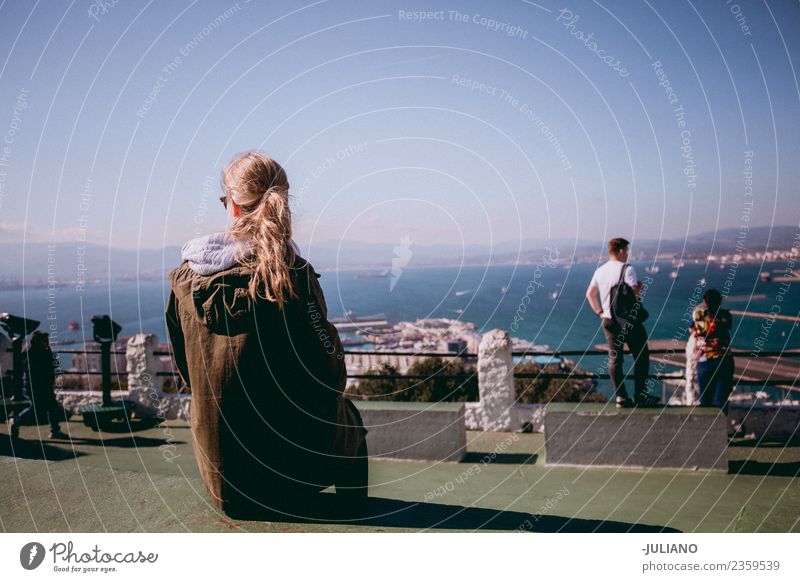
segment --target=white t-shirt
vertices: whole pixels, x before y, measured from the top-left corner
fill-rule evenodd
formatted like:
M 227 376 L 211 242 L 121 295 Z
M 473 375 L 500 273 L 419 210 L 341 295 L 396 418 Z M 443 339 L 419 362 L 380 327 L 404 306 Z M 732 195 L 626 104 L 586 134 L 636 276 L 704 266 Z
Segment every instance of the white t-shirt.
M 611 259 L 596 269 L 592 278 L 590 286 L 595 285 L 598 287 L 600 295 L 604 318 L 611 318 L 610 305 L 610 294 L 611 288 L 619 282 L 622 267 L 624 263 L 615 259 Z M 638 279 L 634 267 L 629 264 L 627 265 L 624 281 L 633 288 L 637 285 Z

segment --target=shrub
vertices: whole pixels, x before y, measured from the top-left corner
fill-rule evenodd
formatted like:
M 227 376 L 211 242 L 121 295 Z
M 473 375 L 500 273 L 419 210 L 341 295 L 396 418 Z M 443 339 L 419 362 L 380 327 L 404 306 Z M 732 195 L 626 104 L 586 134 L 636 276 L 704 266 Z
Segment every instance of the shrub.
M 379 376 L 383 375 L 394 376 L 393 378 L 362 379 L 348 390 L 347 394 L 355 399 L 410 402 L 462 402 L 478 400 L 478 384 L 476 371 L 459 360 L 448 360 L 440 358 L 426 358 L 411 365 L 405 375 L 399 374 L 395 366 L 385 363 L 378 368 L 369 370 L 368 374 Z M 424 379 L 408 378 L 404 376 L 424 376 Z M 447 377 L 456 375 L 465 375 L 458 378 Z
M 526 404 L 556 402 L 605 402 L 606 400 L 603 395 L 596 391 L 595 383 L 592 379 L 548 378 L 515 378 L 515 387 L 517 402 Z M 556 365 L 548 365 L 543 368 L 533 363 L 520 363 L 515 366 L 515 374 L 543 374 L 563 372 L 568 372 L 571 368 L 563 369 Z M 581 374 L 586 373 L 574 366 L 571 370 Z

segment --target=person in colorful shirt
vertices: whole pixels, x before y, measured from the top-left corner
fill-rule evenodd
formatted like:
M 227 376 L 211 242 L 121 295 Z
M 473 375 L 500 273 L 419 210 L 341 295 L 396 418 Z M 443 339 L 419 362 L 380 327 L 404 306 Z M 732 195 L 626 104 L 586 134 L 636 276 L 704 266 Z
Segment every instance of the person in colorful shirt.
M 720 292 L 710 288 L 704 295 L 705 308 L 694 317 L 693 323 L 689 328 L 696 340 L 698 359 L 697 375 L 700 392 L 701 406 L 712 406 L 721 407 L 727 412 L 727 401 L 733 386 L 734 361 L 729 352 L 730 346 L 730 332 L 732 328 L 732 318 L 729 311 L 721 308 L 722 298 Z

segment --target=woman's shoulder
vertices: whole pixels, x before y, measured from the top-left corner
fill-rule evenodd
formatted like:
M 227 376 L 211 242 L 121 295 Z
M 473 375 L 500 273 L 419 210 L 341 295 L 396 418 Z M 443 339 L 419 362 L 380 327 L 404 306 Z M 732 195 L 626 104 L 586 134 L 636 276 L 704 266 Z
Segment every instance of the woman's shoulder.
M 316 271 L 311 263 L 306 259 L 298 254 L 294 261 L 291 269 L 293 281 L 298 292 L 302 295 L 306 295 L 318 284 L 317 282 L 320 276 Z
M 313 274 L 315 278 L 319 278 L 320 276 L 315 269 L 310 261 L 305 258 L 299 254 L 296 254 L 292 267 L 292 271 L 301 274 L 308 276 Z

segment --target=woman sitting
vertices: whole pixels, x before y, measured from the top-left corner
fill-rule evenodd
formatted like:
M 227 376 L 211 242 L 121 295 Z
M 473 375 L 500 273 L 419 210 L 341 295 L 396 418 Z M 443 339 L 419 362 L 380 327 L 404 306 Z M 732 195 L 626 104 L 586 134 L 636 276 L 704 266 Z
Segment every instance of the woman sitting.
M 229 217 L 229 230 L 189 241 L 182 249 L 183 263 L 169 274 L 171 289 L 165 313 L 176 366 L 192 393 L 191 423 L 195 455 L 205 487 L 218 508 L 232 516 L 246 517 L 264 509 L 303 512 L 313 498 L 335 499 L 315 493 L 335 484 L 338 499 L 344 498 L 350 506 L 362 504 L 366 499 L 367 471 L 365 433 L 358 411 L 343 395 L 346 377 L 343 348 L 334 326 L 327 319 L 327 309 L 316 271 L 302 258 L 292 240 L 292 227 L 288 196 L 289 184 L 282 166 L 262 153 L 250 152 L 236 157 L 223 172 L 224 204 Z

